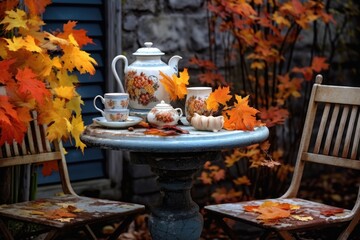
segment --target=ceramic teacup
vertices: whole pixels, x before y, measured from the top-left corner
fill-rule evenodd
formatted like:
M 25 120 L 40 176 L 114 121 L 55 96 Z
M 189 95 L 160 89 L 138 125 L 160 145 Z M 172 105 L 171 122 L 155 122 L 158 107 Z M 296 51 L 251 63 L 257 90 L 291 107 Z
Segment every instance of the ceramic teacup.
M 99 110 L 102 114 L 105 119 L 109 122 L 122 122 L 126 121 L 129 115 L 129 109 L 104 109 L 104 111 L 100 110 Z
M 185 103 L 185 112 L 186 118 L 190 124 L 191 120 L 191 119 L 194 115 L 194 113 L 196 113 L 200 115 L 204 115 L 207 116 L 211 113 L 207 110 L 206 103 L 206 101 L 208 97 L 212 91 L 212 87 L 191 87 L 187 88 L 187 95 Z
M 125 93 L 105 93 L 104 97 L 100 95 L 97 95 L 94 99 L 93 103 L 95 108 L 99 111 L 101 111 L 102 110 L 98 108 L 96 104 L 96 100 L 99 98 L 100 98 L 105 107 L 105 109 L 126 109 L 128 108 L 129 100 L 129 94 Z

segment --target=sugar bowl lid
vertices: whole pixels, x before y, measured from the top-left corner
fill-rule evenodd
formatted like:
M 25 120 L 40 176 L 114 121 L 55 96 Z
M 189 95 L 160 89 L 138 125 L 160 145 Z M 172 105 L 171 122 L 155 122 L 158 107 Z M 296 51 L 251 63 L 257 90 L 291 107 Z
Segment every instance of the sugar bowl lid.
M 165 103 L 165 102 L 164 100 L 160 100 L 162 101 L 155 106 L 154 107 L 155 109 L 164 110 L 170 110 L 174 108 L 169 104 Z
M 140 48 L 132 55 L 139 56 L 160 56 L 165 54 L 158 49 L 159 48 L 152 47 L 153 43 L 151 42 L 146 42 L 144 43 L 145 47 L 141 48 Z

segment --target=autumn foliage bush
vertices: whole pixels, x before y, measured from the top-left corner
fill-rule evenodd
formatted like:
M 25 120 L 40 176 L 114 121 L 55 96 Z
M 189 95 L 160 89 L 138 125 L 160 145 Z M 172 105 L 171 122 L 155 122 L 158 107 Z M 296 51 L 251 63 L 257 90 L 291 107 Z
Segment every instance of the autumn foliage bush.
M 24 6 L 19 6 L 19 0 L 9 0 L 0 2 L 1 35 L 0 44 L 0 85 L 6 89 L 6 94 L 0 95 L 0 146 L 6 143 L 12 144 L 13 140 L 21 143 L 29 123 L 34 118 L 30 113 L 36 110 L 38 123 L 48 125 L 47 132 L 47 138 L 52 141 L 59 139 L 68 139 L 72 137 L 75 141 L 75 145 L 83 150 L 85 146 L 80 139 L 80 135 L 84 128 L 81 112 L 82 99 L 76 90 L 78 79 L 74 72 L 94 74 L 96 62 L 89 54 L 81 49 L 84 45 L 94 42 L 86 35 L 86 30 L 75 30 L 76 22 L 70 21 L 63 25 L 63 30 L 57 30 L 53 32 L 42 31 L 43 22 L 41 16 L 50 0 L 27 0 L 23 1 Z M 19 9 L 23 7 L 26 11 Z
M 214 202 L 223 202 L 277 196 L 281 194 L 293 169 L 294 160 L 296 155 L 296 147 L 299 141 L 310 88 L 317 73 L 325 73 L 329 68 L 329 59 L 332 59 L 339 40 L 339 35 L 336 31 L 337 24 L 333 16 L 330 1 L 325 2 L 313 0 L 306 1 L 294 0 L 279 1 L 253 0 L 249 1 L 219 0 L 207 0 L 209 35 L 209 59 L 201 59 L 195 56 L 189 61 L 199 72 L 197 79 L 200 83 L 215 88 L 222 86 L 229 86 L 232 92 L 249 97 L 249 103 L 259 110 L 258 116 L 270 130 L 270 136 L 268 141 L 230 152 L 224 152 L 222 163 L 206 163 L 199 177 L 200 182 L 208 185 Z M 294 60 L 298 45 L 303 41 L 305 35 L 312 36 L 310 47 Z

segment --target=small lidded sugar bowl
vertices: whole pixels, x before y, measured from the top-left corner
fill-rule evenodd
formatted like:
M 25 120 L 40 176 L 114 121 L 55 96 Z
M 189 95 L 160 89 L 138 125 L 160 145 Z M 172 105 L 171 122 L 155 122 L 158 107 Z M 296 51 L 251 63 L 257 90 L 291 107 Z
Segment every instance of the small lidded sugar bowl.
M 161 102 L 151 109 L 147 115 L 147 118 L 148 122 L 154 125 L 159 126 L 169 125 L 170 126 L 176 125 L 183 113 L 181 108 L 176 108 L 174 109 L 171 105 L 166 103 L 162 100 Z

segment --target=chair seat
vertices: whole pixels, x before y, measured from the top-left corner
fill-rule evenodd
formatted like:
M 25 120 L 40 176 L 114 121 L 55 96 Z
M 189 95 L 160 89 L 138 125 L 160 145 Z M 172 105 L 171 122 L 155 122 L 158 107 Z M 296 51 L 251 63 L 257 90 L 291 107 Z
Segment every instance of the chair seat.
M 14 204 L 0 205 L 0 217 L 4 217 L 23 221 L 32 222 L 55 228 L 64 228 L 77 226 L 82 226 L 86 224 L 91 224 L 100 221 L 104 221 L 111 220 L 144 211 L 144 206 L 136 204 L 114 201 L 69 195 L 55 197 L 42 199 Z M 51 216 L 52 212 L 57 209 L 64 208 L 68 209 L 69 204 L 71 210 L 69 217 L 65 214 L 63 217 Z
M 286 199 L 278 198 L 276 199 L 272 199 L 248 201 L 236 203 L 220 204 L 216 205 L 206 206 L 205 209 L 216 215 L 233 219 L 238 221 L 242 221 L 269 229 L 280 231 L 288 231 L 294 229 L 303 229 L 310 228 L 327 224 L 350 221 L 347 217 L 351 211 L 346 209 L 343 209 L 320 203 L 314 202 L 308 200 L 296 198 L 290 198 Z M 302 221 L 291 217 L 282 218 L 271 224 L 264 224 L 256 218 L 260 215 L 255 212 L 249 212 L 244 210 L 244 206 L 260 205 L 266 201 L 269 201 L 283 203 L 300 206 L 301 208 L 291 211 L 292 215 L 297 215 L 305 217 L 312 217 L 312 220 Z M 339 210 L 344 212 L 329 216 L 324 215 L 323 212 L 326 211 L 330 213 L 339 211 Z

